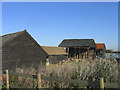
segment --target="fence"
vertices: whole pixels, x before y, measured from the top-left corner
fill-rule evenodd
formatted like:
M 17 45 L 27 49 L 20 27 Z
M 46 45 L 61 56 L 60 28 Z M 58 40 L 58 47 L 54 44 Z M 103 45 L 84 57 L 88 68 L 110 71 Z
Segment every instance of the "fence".
M 36 88 L 42 88 L 41 83 L 41 79 L 43 79 L 49 81 L 54 81 L 67 83 L 80 85 L 93 87 L 102 88 L 118 88 L 118 83 L 104 82 L 104 78 L 100 78 L 100 81 L 99 82 L 95 81 L 81 80 L 69 79 L 57 78 L 51 77 L 41 76 L 41 74 L 39 73 L 36 75 L 31 75 L 19 73 L 9 72 L 8 71 L 7 69 L 4 73 L 6 77 L 6 87 L 9 88 L 9 87 L 14 88 L 22 88 L 16 85 L 11 85 L 9 82 L 9 77 L 10 75 L 14 75 L 18 76 L 27 77 L 35 79 L 37 79 L 37 83 L 38 87 Z

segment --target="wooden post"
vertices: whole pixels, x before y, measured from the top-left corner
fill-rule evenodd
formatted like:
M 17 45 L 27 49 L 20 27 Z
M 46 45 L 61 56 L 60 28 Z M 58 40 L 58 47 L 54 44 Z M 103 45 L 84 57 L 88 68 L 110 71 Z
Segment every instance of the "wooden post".
M 96 59 L 96 49 L 94 49 L 94 59 Z
M 76 48 L 74 46 L 74 58 L 76 61 Z
M 83 60 L 85 60 L 85 51 L 83 55 Z
M 85 61 L 86 59 L 86 50 L 85 52 Z
M 73 54 L 74 56 L 73 57 L 75 61 L 75 48 L 73 47 L 74 52 Z
M 37 76 L 38 78 L 37 77 L 38 80 L 38 89 L 41 88 L 41 74 L 39 72 Z
M 71 50 L 70 52 L 71 48 L 69 46 L 69 57 L 71 60 Z
M 67 49 L 68 57 L 69 59 L 69 46 Z
M 77 56 L 77 61 L 78 59 L 78 54 Z
M 80 50 L 79 52 L 80 49 L 78 47 L 78 61 L 80 57 L 80 54 L 79 56 Z
M 7 69 L 6 71 L 6 85 L 8 90 L 9 90 L 9 74 Z
M 88 56 L 87 52 L 86 50 L 86 61 Z
M 87 59 L 88 58 L 89 61 L 89 57 L 90 55 L 89 56 L 90 51 L 89 53 L 89 48 L 87 48 L 88 55 Z
M 104 90 L 104 78 L 100 78 L 100 89 L 103 90 Z
M 79 49 L 79 59 L 81 62 L 81 57 L 80 48 Z

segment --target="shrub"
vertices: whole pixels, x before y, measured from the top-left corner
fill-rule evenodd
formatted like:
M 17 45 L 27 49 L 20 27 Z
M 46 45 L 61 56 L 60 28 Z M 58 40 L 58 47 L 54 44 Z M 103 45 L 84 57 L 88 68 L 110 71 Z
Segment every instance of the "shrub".
M 87 60 L 80 62 L 72 61 L 66 62 L 62 64 L 58 63 L 59 64 L 49 64 L 51 65 L 45 67 L 43 66 L 38 68 L 40 69 L 35 69 L 34 67 L 24 68 L 16 68 L 16 73 L 34 74 L 36 74 L 36 72 L 41 72 L 41 75 L 48 76 L 48 77 L 65 78 L 72 79 L 83 80 L 87 80 L 98 81 L 100 77 L 104 77 L 105 82 L 118 82 L 118 67 L 117 63 L 115 63 L 112 61 L 105 59 L 101 60 L 85 61 Z M 68 84 L 52 81 L 54 82 L 50 82 L 43 80 L 42 81 L 42 87 L 48 88 L 51 87 L 51 88 L 60 87 L 64 88 L 71 87 L 75 87 L 73 86 L 77 87 L 76 85 L 72 84 Z M 22 86 L 32 87 L 33 83 L 33 79 L 21 77 L 19 76 L 17 80 L 18 80 L 20 84 L 21 83 L 23 84 L 24 82 L 24 85 Z M 35 86 L 33 87 L 37 87 L 36 82 L 38 81 L 34 80 L 34 82 Z

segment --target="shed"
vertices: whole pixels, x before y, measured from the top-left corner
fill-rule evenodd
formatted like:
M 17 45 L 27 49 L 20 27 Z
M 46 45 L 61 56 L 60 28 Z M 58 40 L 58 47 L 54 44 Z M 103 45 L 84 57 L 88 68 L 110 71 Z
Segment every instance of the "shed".
M 66 51 L 68 54 L 68 58 L 72 58 L 81 60 L 82 59 L 83 60 L 87 59 L 91 60 L 89 59 L 94 59 L 96 54 L 95 52 L 96 48 L 96 45 L 93 39 L 64 39 L 59 45 L 59 47 L 63 47 Z
M 97 57 L 101 58 L 105 58 L 106 51 L 106 47 L 104 43 L 96 43 L 96 53 Z
M 43 49 L 34 39 L 25 29 L 24 31 L 22 31 L 14 33 L 1 36 L 0 38 L 2 38 L 2 48 L 1 46 L 2 52 L 2 68 L 3 70 L 8 69 L 15 69 L 17 65 L 18 66 L 23 66 L 21 65 L 27 66 L 31 66 L 32 63 L 34 66 L 41 65 L 41 63 L 44 64 L 47 57 L 47 54 Z
M 60 61 L 68 59 L 67 58 L 67 52 L 66 54 L 65 50 L 61 49 L 63 48 L 58 47 L 44 46 L 42 46 L 42 47 L 48 55 L 49 61 L 50 63 L 54 64 L 59 62 Z

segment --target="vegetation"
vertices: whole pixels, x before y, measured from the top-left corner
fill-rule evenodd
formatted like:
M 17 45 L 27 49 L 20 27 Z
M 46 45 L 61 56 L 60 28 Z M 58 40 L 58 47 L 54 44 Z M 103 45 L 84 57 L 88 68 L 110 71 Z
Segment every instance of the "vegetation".
M 105 82 L 118 82 L 118 66 L 116 62 L 109 60 L 104 59 L 102 60 L 86 61 L 79 62 L 75 61 L 64 62 L 63 64 L 59 63 L 60 64 L 50 64 L 50 65 L 45 67 L 43 66 L 42 66 L 37 69 L 36 69 L 33 67 L 32 66 L 28 68 L 23 67 L 21 68 L 16 68 L 16 71 L 14 72 L 19 73 L 31 74 L 33 75 L 37 73 L 35 72 L 41 72 L 41 75 L 48 76 L 48 77 L 65 78 L 71 79 L 84 80 L 99 81 L 100 77 L 104 77 Z M 17 76 L 12 76 L 11 79 L 12 84 L 13 82 L 12 81 L 16 81 L 19 85 L 19 86 L 23 87 L 27 87 L 29 88 L 35 86 L 33 87 L 37 87 L 37 81 L 30 78 L 28 78 Z M 66 88 L 71 87 L 80 87 L 82 86 L 71 84 L 67 84 L 53 81 L 49 82 L 44 80 L 42 80 L 42 87 L 49 88 L 49 87 L 53 88 L 58 87 Z
M 106 53 L 113 53 L 113 50 L 108 49 L 107 51 L 106 49 Z

